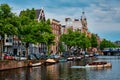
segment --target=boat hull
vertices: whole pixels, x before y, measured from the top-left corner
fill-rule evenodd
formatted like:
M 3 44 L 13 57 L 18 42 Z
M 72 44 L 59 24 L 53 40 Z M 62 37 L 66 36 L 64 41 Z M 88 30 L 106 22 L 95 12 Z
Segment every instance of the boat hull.
M 29 66 L 31 67 L 38 66 L 42 65 L 42 63 L 40 62 L 38 63 L 29 63 L 28 67 Z
M 47 59 L 45 62 L 46 65 L 54 64 L 58 62 L 58 60 L 56 59 Z
M 94 63 L 90 63 L 86 65 L 86 67 L 90 67 L 97 68 L 103 68 L 112 67 L 112 64 L 109 62 L 92 62 Z

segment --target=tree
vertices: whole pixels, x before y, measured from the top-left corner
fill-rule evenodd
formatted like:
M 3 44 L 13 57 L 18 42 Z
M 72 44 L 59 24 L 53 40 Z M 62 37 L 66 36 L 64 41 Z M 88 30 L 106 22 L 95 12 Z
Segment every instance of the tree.
M 9 5 L 5 4 L 1 4 L 0 7 L 0 36 L 1 34 L 3 38 L 5 34 L 10 35 L 18 34 L 17 33 L 17 26 L 19 26 L 19 22 L 18 21 L 17 22 L 18 18 L 15 14 L 11 12 L 11 7 L 10 9 Z
M 117 45 L 112 42 L 105 39 L 104 38 L 100 44 L 100 49 L 103 50 L 105 48 L 112 48 L 119 47 Z
M 92 34 L 91 37 L 91 47 L 97 47 L 98 45 L 97 38 L 95 34 Z
M 61 41 L 65 43 L 68 47 L 70 49 L 72 47 L 82 48 L 85 49 L 91 46 L 90 40 L 88 37 L 87 38 L 85 33 L 81 33 L 81 32 L 77 30 L 73 32 L 71 29 L 69 29 L 67 34 L 63 34 L 61 37 Z
M 43 43 L 47 45 L 48 46 L 48 50 L 49 50 L 49 46 L 53 43 L 55 37 L 52 33 L 52 29 L 50 25 L 50 21 L 49 19 L 46 21 L 42 21 L 42 20 L 39 22 L 36 20 L 35 19 L 36 14 L 35 16 L 35 11 L 34 9 L 30 10 L 28 8 L 25 12 L 25 10 L 21 12 L 20 17 L 21 22 L 21 26 L 19 28 L 19 33 L 21 37 L 21 40 L 24 42 L 26 42 L 26 48 L 27 54 L 28 56 L 28 51 L 29 43 L 33 43 L 34 44 L 39 43 Z
M 69 49 L 77 43 L 74 41 L 75 36 L 73 31 L 70 29 L 68 29 L 68 33 L 67 34 L 63 34 L 61 37 L 61 40 L 67 45 Z
M 5 4 L 1 4 L 0 7 L 0 35 L 2 38 L 1 42 L 1 46 L 3 46 L 3 42 L 5 34 L 6 35 L 13 35 L 17 34 L 17 26 L 19 26 L 19 23 L 18 18 L 15 14 L 11 12 L 11 9 L 9 5 Z M 1 56 L 2 54 L 2 48 L 1 50 Z
M 43 36 L 44 36 L 43 39 L 45 42 L 43 43 L 47 45 L 48 53 L 49 55 L 50 53 L 50 45 L 53 44 L 54 44 L 55 35 L 47 33 L 44 33 Z
M 37 21 L 35 21 L 35 15 L 36 17 L 35 12 L 35 10 L 34 9 L 30 10 L 28 9 L 25 11 L 21 11 L 20 15 L 19 16 L 20 26 L 18 28 L 18 35 L 19 39 L 23 42 L 26 42 L 26 56 L 28 59 L 28 51 L 29 43 L 35 43 L 33 44 L 37 43 L 37 42 L 34 36 L 35 30 L 37 31 L 38 27 L 36 27 Z
M 65 47 L 64 42 L 63 43 L 60 39 L 59 46 L 59 50 L 60 52 L 64 52 L 65 51 Z
M 38 31 L 35 31 L 35 39 L 36 39 L 38 43 L 42 43 L 47 45 L 48 53 L 49 55 L 50 51 L 50 45 L 53 44 L 54 44 L 55 35 L 52 33 L 52 28 L 50 24 L 50 20 L 49 19 L 46 21 L 41 21 L 37 24 L 38 28 L 39 29 L 35 29 Z M 38 32 L 38 33 L 37 34 L 37 32 Z

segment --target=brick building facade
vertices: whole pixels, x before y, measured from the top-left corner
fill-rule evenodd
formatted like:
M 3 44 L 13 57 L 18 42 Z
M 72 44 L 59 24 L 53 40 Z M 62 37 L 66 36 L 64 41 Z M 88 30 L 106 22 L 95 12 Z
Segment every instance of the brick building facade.
M 51 19 L 51 25 L 53 34 L 55 34 L 55 41 L 54 39 L 55 44 L 51 46 L 51 51 L 53 51 L 53 53 L 57 53 L 59 49 L 59 43 L 61 32 L 61 26 L 59 21 L 55 19 Z

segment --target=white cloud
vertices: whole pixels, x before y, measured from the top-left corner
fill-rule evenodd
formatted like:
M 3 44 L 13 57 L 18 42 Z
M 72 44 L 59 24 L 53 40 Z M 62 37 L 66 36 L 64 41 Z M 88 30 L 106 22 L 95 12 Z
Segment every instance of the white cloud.
M 67 17 L 74 18 L 80 18 L 82 13 L 83 8 L 86 13 L 86 15 L 88 23 L 88 28 L 92 31 L 90 32 L 101 34 L 103 35 L 105 33 L 120 32 L 120 25 L 119 27 L 120 23 L 120 0 L 108 0 L 110 1 L 104 0 L 77 0 L 73 1 L 67 0 L 50 0 L 52 1 L 48 0 L 39 0 L 41 1 L 33 2 L 29 2 L 28 0 L 29 4 L 25 4 L 23 3 L 21 4 L 17 3 L 17 4 L 13 2 L 14 3 L 10 3 L 10 7 L 11 5 L 13 8 L 13 12 L 17 13 L 18 15 L 20 11 L 27 8 L 31 8 L 34 7 L 36 9 L 40 9 L 38 8 L 44 7 L 45 11 L 46 18 L 54 18 L 60 21 L 62 22 L 60 23 L 64 23 L 64 19 Z
M 111 33 L 114 32 L 119 32 L 120 30 L 120 26 L 117 22 L 117 24 L 109 23 L 94 23 L 94 26 L 93 24 L 89 24 L 91 29 L 92 29 L 92 31 L 96 33 L 101 32 L 99 33 L 108 32 L 110 33 L 111 31 Z

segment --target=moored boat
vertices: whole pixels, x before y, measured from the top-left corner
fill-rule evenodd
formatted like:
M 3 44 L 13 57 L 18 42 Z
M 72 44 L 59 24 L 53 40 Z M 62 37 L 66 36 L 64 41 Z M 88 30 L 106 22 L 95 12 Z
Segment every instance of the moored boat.
M 68 60 L 64 58 L 60 58 L 59 61 L 60 62 L 66 62 Z
M 33 63 L 31 62 L 27 65 L 31 67 L 38 66 L 42 65 L 42 62 Z
M 68 57 L 67 60 L 67 61 L 71 61 L 75 60 L 75 56 L 72 55 Z
M 47 64 L 51 64 L 59 62 L 55 59 L 48 59 L 45 61 Z
M 80 56 L 78 56 L 74 59 L 77 60 L 81 60 L 83 58 Z

